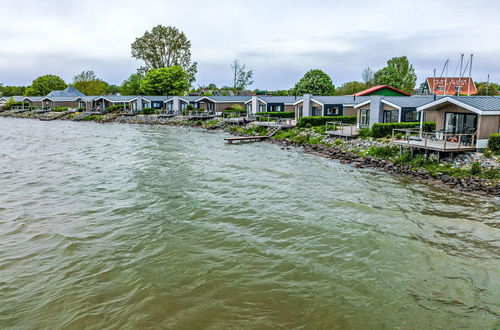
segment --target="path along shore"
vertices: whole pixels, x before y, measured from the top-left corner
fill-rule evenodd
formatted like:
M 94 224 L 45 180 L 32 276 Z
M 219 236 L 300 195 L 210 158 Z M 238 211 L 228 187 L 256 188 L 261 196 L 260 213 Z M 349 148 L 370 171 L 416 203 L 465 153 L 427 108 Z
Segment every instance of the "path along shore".
M 456 168 L 459 175 L 450 175 L 449 171 L 430 171 L 422 167 L 413 166 L 412 164 L 398 163 L 393 160 L 370 155 L 368 151 L 372 148 L 388 147 L 388 141 L 372 140 L 357 140 L 343 141 L 330 139 L 312 129 L 303 129 L 298 134 L 308 136 L 302 139 L 289 138 L 284 134 L 278 134 L 274 137 L 266 140 L 283 148 L 301 148 L 304 152 L 350 164 L 357 168 L 373 168 L 393 175 L 407 177 L 428 184 L 471 194 L 491 197 L 500 201 L 500 179 L 496 177 L 486 178 L 476 175 L 466 175 L 471 162 L 477 163 L 491 173 L 500 172 L 500 161 L 497 157 L 487 158 L 473 153 L 466 155 L 462 155 L 454 159 L 444 159 L 443 168 Z M 265 129 L 261 128 L 257 130 L 234 126 L 225 125 L 218 119 L 203 122 L 189 120 L 184 117 L 161 118 L 155 115 L 137 115 L 133 116 L 116 114 L 96 115 L 89 115 L 74 113 L 51 112 L 40 114 L 35 114 L 30 112 L 18 113 L 5 111 L 0 113 L 0 117 L 26 118 L 44 120 L 67 120 L 80 121 L 111 122 L 131 124 L 168 125 L 178 125 L 223 130 L 234 135 L 245 135 L 266 134 Z

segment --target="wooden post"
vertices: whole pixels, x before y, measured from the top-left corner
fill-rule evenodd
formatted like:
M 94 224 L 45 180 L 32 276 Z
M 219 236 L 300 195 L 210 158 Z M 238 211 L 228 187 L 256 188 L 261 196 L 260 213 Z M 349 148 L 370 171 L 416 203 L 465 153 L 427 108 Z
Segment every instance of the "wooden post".
M 460 149 L 461 144 L 461 140 L 462 136 L 460 133 L 459 138 L 458 145 L 458 149 Z
M 428 146 L 427 145 L 428 134 L 425 134 L 424 146 Z
M 444 142 L 444 146 L 443 149 L 446 150 L 447 138 L 447 134 L 443 133 Z

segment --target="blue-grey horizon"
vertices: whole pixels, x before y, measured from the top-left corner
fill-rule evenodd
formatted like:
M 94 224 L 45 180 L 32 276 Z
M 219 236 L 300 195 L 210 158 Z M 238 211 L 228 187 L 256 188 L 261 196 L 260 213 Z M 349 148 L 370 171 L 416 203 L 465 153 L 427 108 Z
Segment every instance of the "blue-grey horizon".
M 472 76 L 475 81 L 486 81 L 488 73 L 492 82 L 500 82 L 500 67 L 497 60 L 500 50 L 498 40 L 500 4 L 482 0 L 467 2 L 423 0 L 419 2 L 367 1 L 337 1 L 315 0 L 306 2 L 278 0 L 270 1 L 256 0 L 252 2 L 223 0 L 208 3 L 202 0 L 182 1 L 96 1 L 46 1 L 20 0 L 16 2 L 1 0 L 3 17 L 0 21 L 0 83 L 7 85 L 29 85 L 35 77 L 45 74 L 56 74 L 71 83 L 73 76 L 84 70 L 92 70 L 102 79 L 113 84 L 119 84 L 143 64 L 131 57 L 130 44 L 147 30 L 159 24 L 174 26 L 183 31 L 192 43 L 192 60 L 199 62 L 196 86 L 214 83 L 219 86 L 231 84 L 230 62 L 236 57 L 254 71 L 254 88 L 269 89 L 289 89 L 310 69 L 321 69 L 331 76 L 336 87 L 347 81 L 362 80 L 362 70 L 368 66 L 375 70 L 382 68 L 388 59 L 395 56 L 407 56 L 414 67 L 420 83 L 436 69 L 439 75 L 446 59 L 450 59 L 449 76 L 457 75 L 457 66 L 460 54 L 474 54 Z

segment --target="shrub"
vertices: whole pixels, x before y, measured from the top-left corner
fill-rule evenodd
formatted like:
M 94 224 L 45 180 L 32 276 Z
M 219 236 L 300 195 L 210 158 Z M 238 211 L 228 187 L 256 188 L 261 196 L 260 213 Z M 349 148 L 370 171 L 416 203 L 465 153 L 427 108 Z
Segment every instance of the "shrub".
M 419 122 L 402 122 L 400 123 L 375 123 L 372 127 L 372 137 L 379 138 L 387 136 L 392 136 L 393 130 L 394 129 L 417 128 L 421 127 Z M 435 130 L 436 126 L 434 122 L 423 122 L 423 130 L 427 132 Z
M 478 162 L 473 162 L 471 165 L 470 173 L 475 176 L 480 175 L 482 171 L 481 164 Z
M 53 110 L 51 111 L 58 112 L 63 112 L 68 111 L 68 108 L 66 107 L 55 107 L 51 109 Z
M 372 156 L 379 158 L 385 159 L 395 157 L 399 152 L 399 147 L 397 146 L 379 146 L 381 147 L 376 146 L 372 146 L 368 148 L 367 153 Z
M 107 112 L 122 111 L 123 111 L 126 106 L 128 106 L 129 105 L 121 104 L 116 104 L 114 105 L 113 105 L 107 108 L 106 109 Z
M 488 148 L 492 151 L 496 153 L 496 152 L 500 152 L 500 133 L 494 133 L 489 136 L 488 143 Z
M 155 109 L 151 108 L 145 108 L 142 110 L 142 114 L 145 115 L 150 115 L 155 113 Z
M 226 110 L 231 110 L 241 112 L 246 112 L 243 106 L 237 104 L 233 104 L 229 109 Z
M 84 121 L 99 121 L 103 119 L 103 116 L 102 115 L 92 114 L 94 115 L 90 115 L 85 117 L 80 120 Z
M 257 113 L 257 115 L 268 116 L 278 118 L 294 118 L 295 116 L 295 112 L 293 111 L 286 111 L 282 112 L 263 112 Z
M 194 106 L 192 104 L 188 104 L 185 109 L 186 110 L 190 111 L 188 110 L 194 110 Z
M 300 118 L 299 123 L 298 121 L 297 127 L 307 127 L 307 124 L 310 124 L 310 126 L 318 126 L 325 125 L 327 121 L 328 122 L 332 122 L 332 121 L 345 123 L 348 124 L 355 124 L 358 117 L 354 116 L 311 116 L 309 117 L 304 117 Z
M 359 138 L 363 139 L 371 137 L 371 130 L 367 128 L 363 128 L 359 130 L 357 134 Z

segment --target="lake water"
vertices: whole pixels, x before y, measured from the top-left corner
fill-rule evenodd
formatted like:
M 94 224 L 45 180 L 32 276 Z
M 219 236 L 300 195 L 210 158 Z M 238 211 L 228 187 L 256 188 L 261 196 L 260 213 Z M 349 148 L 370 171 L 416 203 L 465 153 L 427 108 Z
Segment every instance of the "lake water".
M 361 169 L 265 143 L 225 145 L 222 133 L 179 127 L 84 123 L 0 118 L 0 328 L 24 329 L 85 328 L 140 328 L 218 329 L 222 328 L 345 329 L 497 329 L 500 325 L 500 206 L 488 200 L 455 193 L 369 170 Z

